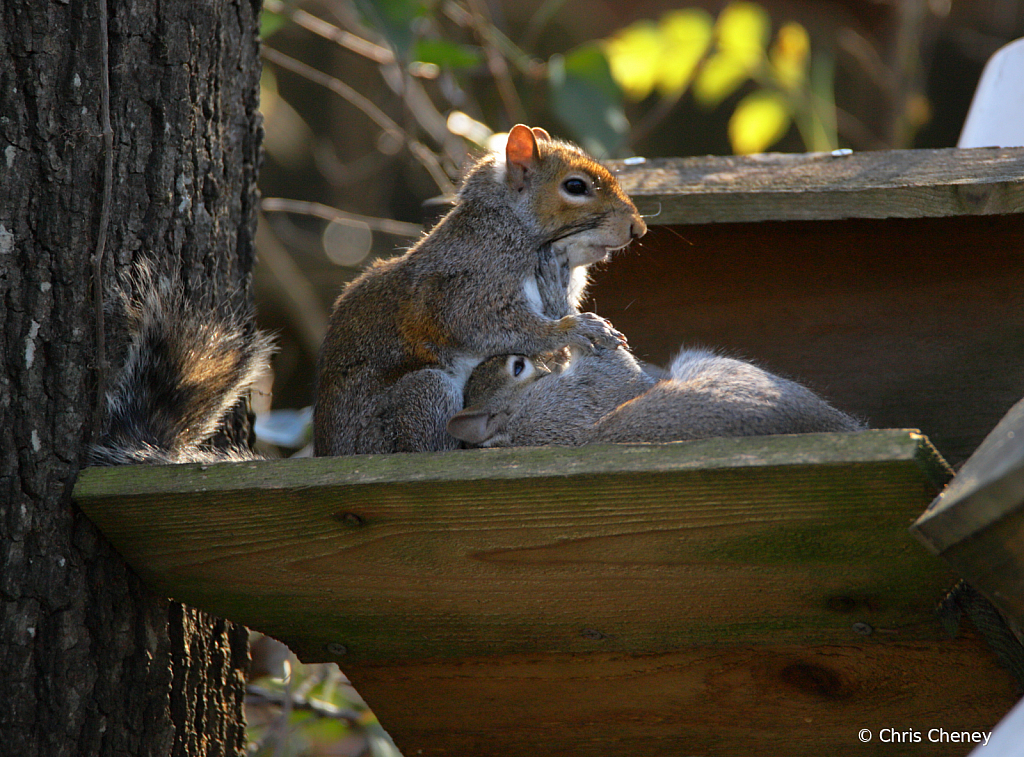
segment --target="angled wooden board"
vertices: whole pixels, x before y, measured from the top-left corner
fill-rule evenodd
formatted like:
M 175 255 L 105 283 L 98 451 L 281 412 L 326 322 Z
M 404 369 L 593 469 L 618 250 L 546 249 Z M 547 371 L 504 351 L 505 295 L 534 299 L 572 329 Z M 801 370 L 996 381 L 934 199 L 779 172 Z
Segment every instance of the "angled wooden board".
M 620 161 L 612 164 L 623 187 L 651 222 L 659 225 L 862 218 L 911 218 L 1024 213 L 1024 148 L 979 148 L 973 149 L 905 150 L 850 153 L 766 154 L 750 156 L 717 156 Z
M 931 550 L 942 557 L 1001 609 L 1013 626 L 1019 638 L 1024 639 L 1024 400 L 1015 404 L 964 465 L 950 484 L 929 506 L 910 530 Z
M 914 524 L 912 531 L 932 551 L 939 554 L 992 526 L 1002 519 L 1019 515 L 1024 509 L 1024 400 L 1014 405 L 959 471 L 956 476 Z

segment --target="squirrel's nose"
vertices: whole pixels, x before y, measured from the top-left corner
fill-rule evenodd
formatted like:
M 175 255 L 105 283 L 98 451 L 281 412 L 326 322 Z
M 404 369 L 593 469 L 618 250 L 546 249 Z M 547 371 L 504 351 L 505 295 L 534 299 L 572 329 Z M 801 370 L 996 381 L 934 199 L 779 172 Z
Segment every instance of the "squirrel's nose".
M 630 234 L 632 239 L 637 239 L 641 237 L 646 233 L 647 229 L 646 223 L 642 220 L 639 219 L 630 225 Z

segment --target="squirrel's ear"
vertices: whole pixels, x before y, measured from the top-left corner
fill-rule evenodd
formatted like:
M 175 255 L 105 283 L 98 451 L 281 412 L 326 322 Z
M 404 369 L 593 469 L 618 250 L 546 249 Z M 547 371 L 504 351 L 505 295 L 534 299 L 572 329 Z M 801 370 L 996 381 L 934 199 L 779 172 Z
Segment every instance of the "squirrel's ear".
M 550 134 L 544 129 L 540 127 L 531 127 L 531 130 L 537 139 L 551 140 Z
M 450 435 L 467 443 L 479 445 L 490 439 L 495 434 L 491 422 L 492 416 L 484 410 L 465 409 L 455 414 L 447 423 L 447 431 Z
M 535 163 L 541 157 L 535 133 L 528 127 L 519 123 L 510 130 L 506 146 L 506 171 L 511 184 L 517 191 L 521 191 L 525 186 L 527 177 L 533 171 Z

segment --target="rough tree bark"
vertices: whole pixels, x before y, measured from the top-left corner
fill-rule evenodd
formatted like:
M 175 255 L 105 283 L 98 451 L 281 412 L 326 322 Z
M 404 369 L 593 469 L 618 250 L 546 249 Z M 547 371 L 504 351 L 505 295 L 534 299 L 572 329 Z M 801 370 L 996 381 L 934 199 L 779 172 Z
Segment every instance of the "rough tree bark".
M 97 242 L 104 189 L 100 9 L 105 1 L 109 20 L 109 99 L 113 132 L 111 206 L 104 281 L 145 254 L 211 296 L 249 298 L 255 224 L 255 181 L 259 154 L 257 0 L 5 0 L 0 0 L 0 411 L 0 731 L 0 752 L 21 757 L 73 755 L 229 755 L 241 752 L 244 734 L 241 708 L 248 652 L 245 629 L 150 594 L 69 498 L 93 428 L 97 393 L 97 317 L 91 294 L 91 256 Z M 107 322 L 108 376 L 120 365 L 115 317 Z

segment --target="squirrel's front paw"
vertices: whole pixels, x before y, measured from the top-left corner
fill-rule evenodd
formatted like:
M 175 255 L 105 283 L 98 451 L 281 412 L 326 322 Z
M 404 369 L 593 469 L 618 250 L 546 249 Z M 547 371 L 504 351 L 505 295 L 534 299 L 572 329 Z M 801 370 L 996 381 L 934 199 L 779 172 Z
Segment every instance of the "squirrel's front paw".
M 575 336 L 579 337 L 583 343 L 578 345 L 595 352 L 605 349 L 613 349 L 626 346 L 627 342 L 626 337 L 614 327 L 610 321 L 594 313 L 588 312 L 574 316 L 576 324 L 573 330 Z

